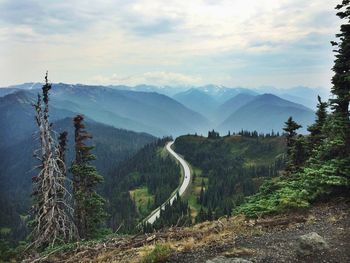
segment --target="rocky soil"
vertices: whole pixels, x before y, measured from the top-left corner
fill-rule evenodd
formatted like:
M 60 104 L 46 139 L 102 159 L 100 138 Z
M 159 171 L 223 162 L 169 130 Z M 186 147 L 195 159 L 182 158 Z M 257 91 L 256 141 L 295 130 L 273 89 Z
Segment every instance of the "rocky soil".
M 210 246 L 191 251 L 190 253 L 176 253 L 168 260 L 170 262 L 236 262 L 228 260 L 236 258 L 244 259 L 254 262 L 264 262 L 268 263 L 281 262 L 350 262 L 350 205 L 349 200 L 340 199 L 332 203 L 319 204 L 308 211 L 300 215 L 294 213 L 259 221 L 253 223 L 252 230 L 254 232 L 251 236 L 243 234 L 233 236 L 232 243 L 227 243 L 223 245 L 216 245 L 215 243 Z M 307 248 L 310 255 L 304 255 L 300 250 L 301 236 L 311 233 L 316 233 L 322 237 L 327 245 L 327 249 L 321 246 L 320 250 L 311 247 Z M 217 261 L 210 261 L 208 258 L 216 260 Z
M 311 209 L 302 212 L 298 211 L 285 214 L 252 220 L 248 220 L 241 216 L 226 218 L 211 222 L 205 222 L 189 228 L 172 228 L 149 235 L 140 235 L 132 237 L 115 237 L 104 242 L 92 245 L 80 245 L 68 252 L 58 251 L 46 256 L 28 258 L 27 262 L 91 262 L 141 262 L 153 249 L 156 244 L 165 244 L 171 248 L 171 252 L 165 262 L 186 262 L 228 263 L 233 262 L 237 263 L 260 262 L 272 263 L 277 262 L 350 262 L 350 200 L 346 198 L 340 198 L 331 202 L 315 204 Z

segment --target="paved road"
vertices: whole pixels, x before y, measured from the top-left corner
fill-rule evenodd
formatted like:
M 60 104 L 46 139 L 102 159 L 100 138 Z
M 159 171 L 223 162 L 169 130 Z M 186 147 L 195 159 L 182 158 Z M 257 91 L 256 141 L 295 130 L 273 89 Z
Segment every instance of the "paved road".
M 177 153 L 172 150 L 171 147 L 173 145 L 174 141 L 170 141 L 172 142 L 167 143 L 166 148 L 169 153 L 176 159 L 178 160 L 182 167 L 184 172 L 184 178 L 182 184 L 179 189 L 178 191 L 180 196 L 182 196 L 186 190 L 190 183 L 191 178 L 190 169 L 188 165 L 184 159 L 180 157 Z M 145 219 L 149 224 L 153 224 L 160 215 L 160 209 L 164 209 L 165 204 L 169 201 L 166 201 L 166 202 L 156 209 Z M 171 205 L 176 198 L 177 190 L 170 198 L 170 203 Z

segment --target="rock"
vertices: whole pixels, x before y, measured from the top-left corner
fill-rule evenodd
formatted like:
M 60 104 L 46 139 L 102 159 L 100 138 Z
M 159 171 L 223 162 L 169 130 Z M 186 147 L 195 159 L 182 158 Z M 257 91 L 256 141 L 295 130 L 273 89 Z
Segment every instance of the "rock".
M 324 252 L 328 250 L 329 248 L 328 243 L 324 240 L 325 239 L 315 232 L 311 232 L 311 233 L 304 235 L 300 236 L 297 243 L 297 249 L 296 251 L 299 256 L 308 256 L 313 255 L 320 252 Z
M 242 258 L 228 258 L 221 256 L 218 257 L 214 258 L 210 260 L 207 260 L 206 263 L 251 263 L 253 262 Z

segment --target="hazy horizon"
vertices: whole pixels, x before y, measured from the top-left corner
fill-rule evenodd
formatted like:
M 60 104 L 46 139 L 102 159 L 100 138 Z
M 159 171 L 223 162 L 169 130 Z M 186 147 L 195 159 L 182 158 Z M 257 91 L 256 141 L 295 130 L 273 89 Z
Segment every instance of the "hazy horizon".
M 135 88 L 143 86 L 147 86 L 161 89 L 170 88 L 187 90 L 194 89 L 201 89 L 206 87 L 211 86 L 218 88 L 239 89 L 239 88 L 252 90 L 253 91 L 257 91 L 267 89 L 273 89 L 279 91 L 286 91 L 298 88 L 306 88 L 314 90 L 319 90 L 329 92 L 332 87 L 323 87 L 319 86 L 317 87 L 301 85 L 298 85 L 286 87 L 280 87 L 273 85 L 248 86 L 228 86 L 211 83 L 200 85 L 165 85 L 147 84 L 143 83 L 132 85 L 115 83 L 115 84 L 88 83 L 78 83 L 60 82 L 62 81 L 56 82 L 52 81 L 49 76 L 49 82 L 52 84 L 60 84 L 73 85 L 94 86 L 109 87 L 113 87 L 124 86 L 128 88 Z M 34 85 L 30 88 L 40 88 L 40 85 L 44 83 L 43 81 L 26 81 L 24 82 L 11 84 L 6 86 L 0 86 L 0 88 L 9 88 L 13 87 L 27 84 Z

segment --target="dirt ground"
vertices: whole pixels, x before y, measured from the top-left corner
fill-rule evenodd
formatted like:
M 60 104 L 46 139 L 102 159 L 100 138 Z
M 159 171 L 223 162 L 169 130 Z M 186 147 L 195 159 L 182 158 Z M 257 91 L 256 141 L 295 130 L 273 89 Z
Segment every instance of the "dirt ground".
M 29 258 L 26 262 L 139 262 L 154 249 L 155 244 L 162 244 L 171 247 L 171 252 L 165 262 L 202 263 L 217 257 L 222 256 L 221 262 L 229 262 L 225 259 L 241 258 L 254 262 L 264 262 L 268 263 L 281 262 L 337 262 L 341 263 L 350 262 L 350 200 L 346 198 L 339 198 L 330 202 L 316 204 L 311 209 L 301 212 L 293 212 L 282 215 L 263 218 L 255 220 L 248 220 L 241 216 L 226 218 L 211 222 L 206 222 L 187 228 L 180 228 L 176 227 L 148 235 L 141 234 L 133 237 L 115 237 L 105 242 L 89 246 L 83 245 L 66 252 L 59 251 L 40 258 Z M 329 249 L 325 252 L 307 257 L 299 257 L 296 251 L 297 241 L 300 236 L 311 232 L 315 232 L 322 236 L 329 245 Z
M 220 256 L 244 258 L 253 262 L 264 262 L 268 263 L 281 262 L 350 262 L 350 204 L 349 200 L 340 199 L 332 203 L 319 204 L 308 211 L 299 216 L 296 214 L 288 214 L 291 219 L 287 225 L 286 222 L 275 217 L 265 221 L 258 222 L 252 227 L 260 230 L 250 236 L 244 235 L 238 235 L 233 237 L 232 243 L 218 244 L 213 243 L 207 247 L 203 247 L 188 253 L 174 253 L 168 262 L 204 262 L 208 259 Z M 330 247 L 329 251 L 311 256 L 307 257 L 299 257 L 296 252 L 297 241 L 300 236 L 314 231 L 323 237 Z

